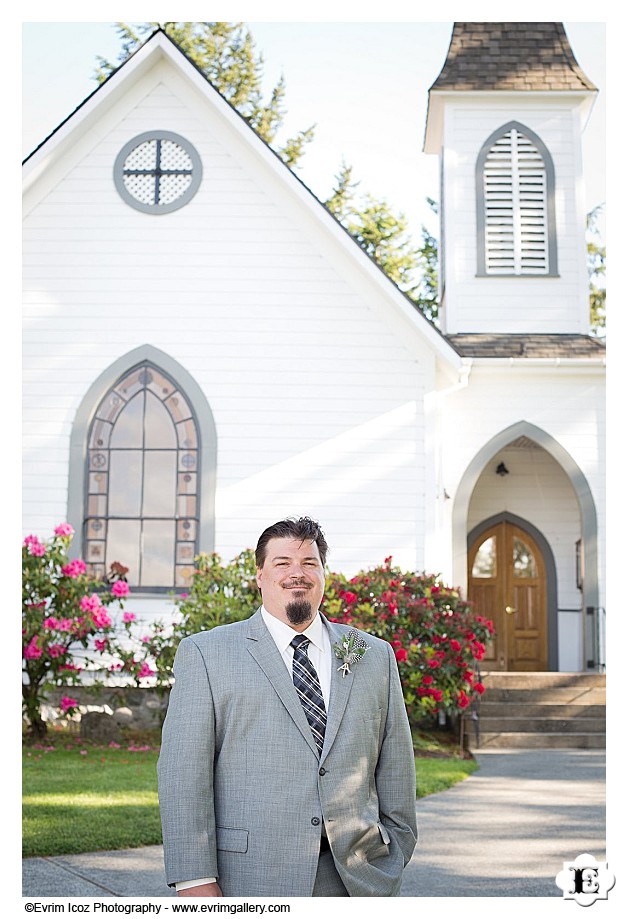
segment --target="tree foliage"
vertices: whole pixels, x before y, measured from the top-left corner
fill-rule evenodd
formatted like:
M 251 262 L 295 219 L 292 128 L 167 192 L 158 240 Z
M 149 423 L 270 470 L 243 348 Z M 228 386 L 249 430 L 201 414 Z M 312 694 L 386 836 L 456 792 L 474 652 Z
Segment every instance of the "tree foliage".
M 299 132 L 277 148 L 273 146 L 284 120 L 286 87 L 282 76 L 271 91 L 269 100 L 265 101 L 262 87 L 264 71 L 264 56 L 258 53 L 251 33 L 242 22 L 144 22 L 131 25 L 120 21 L 116 26 L 121 42 L 121 50 L 116 64 L 99 57 L 95 76 L 101 83 L 138 48 L 148 35 L 160 27 L 173 40 L 222 95 L 242 116 L 263 140 L 267 142 L 290 168 L 295 168 L 314 136 L 315 125 Z M 359 181 L 354 181 L 352 167 L 342 161 L 332 193 L 323 203 L 361 247 L 430 321 L 438 321 L 438 242 L 426 226 L 422 225 L 419 245 L 410 235 L 406 215 L 393 211 L 386 200 L 368 193 L 358 194 Z M 597 222 L 602 205 L 587 215 L 587 242 L 591 328 L 594 334 L 604 334 L 606 321 L 605 246 L 601 245 Z M 428 197 L 428 204 L 436 214 L 438 205 Z
M 147 653 L 155 661 L 157 690 L 170 688 L 174 658 L 179 642 L 188 635 L 212 629 L 217 626 L 234 622 L 250 617 L 260 605 L 260 596 L 256 582 L 256 569 L 253 549 L 246 549 L 228 563 L 224 563 L 218 553 L 200 553 L 195 559 L 192 581 L 188 592 L 177 597 L 178 618 L 171 624 L 160 622 L 155 625 L 146 647 Z
M 440 712 L 452 715 L 460 713 L 482 694 L 484 688 L 479 677 L 479 663 L 484 656 L 487 643 L 494 639 L 493 623 L 478 613 L 453 589 L 445 585 L 438 576 L 404 571 L 392 564 L 392 556 L 382 563 L 360 572 L 350 579 L 340 573 L 328 572 L 321 610 L 332 621 L 362 629 L 391 643 L 398 664 L 409 718 L 414 726 Z M 177 601 L 179 618 L 160 650 L 148 647 L 149 652 L 156 662 L 158 683 L 165 688 L 171 686 L 171 668 L 178 643 L 187 635 L 251 617 L 262 601 L 257 587 L 254 552 L 248 548 L 229 562 L 224 562 L 217 553 L 197 555 L 190 592 Z
M 606 259 L 606 247 L 601 242 L 601 237 L 598 225 L 598 221 L 604 206 L 600 205 L 587 214 L 587 257 L 589 280 L 590 322 L 593 333 L 600 335 L 604 335 L 606 326 L 606 286 L 605 281 Z
M 350 579 L 331 572 L 327 579 L 323 612 L 333 621 L 359 628 L 390 643 L 395 653 L 410 723 L 415 726 L 438 713 L 456 715 L 478 700 L 484 691 L 479 665 L 496 633 L 492 621 L 479 614 L 456 590 L 444 584 L 437 575 L 402 570 L 393 564 L 390 556 L 381 564 L 362 571 Z
M 264 141 L 271 145 L 275 139 L 284 119 L 285 82 L 282 76 L 272 89 L 269 100 L 264 102 L 263 83 L 264 63 L 263 56 L 257 52 L 251 32 L 240 22 L 145 22 L 132 25 L 118 21 L 116 25 L 122 45 L 117 64 L 100 57 L 95 75 L 99 82 L 103 81 L 141 45 L 145 37 L 161 27 L 220 93 L 240 114 Z M 275 151 L 290 168 L 296 166 L 307 145 L 313 138 L 315 126 L 309 126 Z
M 437 242 L 426 227 L 422 226 L 421 246 L 416 246 L 408 230 L 408 221 L 403 213 L 394 213 L 385 199 L 379 199 L 368 193 L 356 198 L 356 191 L 360 183 L 353 180 L 352 168 L 343 161 L 337 175 L 334 188 L 324 204 L 365 251 L 393 281 L 406 296 L 419 307 L 427 318 L 434 320 L 438 316 Z M 437 209 L 435 201 L 428 198 L 427 202 L 435 214 Z

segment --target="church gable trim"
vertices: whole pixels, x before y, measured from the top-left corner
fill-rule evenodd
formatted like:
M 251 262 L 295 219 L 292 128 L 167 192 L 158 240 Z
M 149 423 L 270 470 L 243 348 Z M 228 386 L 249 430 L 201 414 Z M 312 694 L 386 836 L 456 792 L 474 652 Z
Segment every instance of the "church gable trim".
M 186 55 L 163 31 L 157 30 L 94 91 L 24 162 L 25 197 L 24 212 L 28 213 L 37 206 L 46 192 L 46 181 L 54 168 L 56 177 L 63 175 L 72 150 L 94 131 L 98 132 L 101 114 L 107 119 L 127 94 L 139 93 L 143 78 L 151 74 L 153 66 L 162 62 L 170 66 L 205 103 L 211 105 L 234 134 L 281 184 L 312 219 L 325 237 L 348 262 L 360 279 L 367 279 L 373 293 L 383 295 L 388 310 L 393 309 L 422 341 L 426 340 L 446 367 L 455 372 L 460 368 L 460 357 L 441 332 L 396 285 L 377 263 L 359 244 L 300 178 L 256 132 L 245 119 Z

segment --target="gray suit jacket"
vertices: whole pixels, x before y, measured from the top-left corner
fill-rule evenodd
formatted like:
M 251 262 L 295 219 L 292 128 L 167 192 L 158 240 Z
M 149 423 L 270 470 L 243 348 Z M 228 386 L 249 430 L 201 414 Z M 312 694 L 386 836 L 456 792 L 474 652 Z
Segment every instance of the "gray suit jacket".
M 323 822 L 338 872 L 351 896 L 398 896 L 402 872 L 416 845 L 415 775 L 412 742 L 395 658 L 389 643 L 361 632 L 371 648 L 344 678 L 332 663 L 332 682 L 325 740 L 320 762 L 309 726 L 285 663 L 258 610 L 250 619 L 189 636 L 180 643 L 174 663 L 175 680 L 164 725 L 158 773 L 167 883 L 217 875 L 224 895 L 254 897 L 311 896 L 317 867 Z M 349 628 L 323 619 L 334 645 Z

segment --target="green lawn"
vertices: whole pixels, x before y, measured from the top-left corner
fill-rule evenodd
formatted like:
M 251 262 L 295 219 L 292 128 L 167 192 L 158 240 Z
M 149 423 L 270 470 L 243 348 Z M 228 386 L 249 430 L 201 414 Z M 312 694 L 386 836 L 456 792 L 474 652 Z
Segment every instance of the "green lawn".
M 434 793 L 445 790 L 466 778 L 478 768 L 477 763 L 471 759 L 434 757 L 434 758 L 418 757 L 414 760 L 417 780 L 417 799 Z
M 45 743 L 23 748 L 23 857 L 71 854 L 101 850 L 129 848 L 161 843 L 156 774 L 159 736 L 154 733 L 141 739 L 125 740 L 118 748 L 82 742 L 76 736 L 55 733 Z M 429 741 L 419 743 L 419 752 L 427 753 L 416 758 L 417 796 L 421 797 L 448 788 L 465 778 L 477 768 L 475 761 L 454 755 L 435 755 L 438 745 Z
M 56 738 L 37 747 L 25 748 L 23 759 L 23 853 L 24 857 L 81 853 L 91 851 L 132 847 L 162 843 L 156 783 L 156 766 L 158 751 L 157 746 L 125 742 L 117 749 L 73 740 Z

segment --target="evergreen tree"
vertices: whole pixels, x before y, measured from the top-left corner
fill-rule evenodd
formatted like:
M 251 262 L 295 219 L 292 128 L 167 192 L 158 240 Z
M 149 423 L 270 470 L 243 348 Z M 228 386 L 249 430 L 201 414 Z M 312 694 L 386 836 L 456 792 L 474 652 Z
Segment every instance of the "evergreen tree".
M 282 77 L 272 90 L 269 101 L 264 102 L 262 87 L 264 63 L 262 54 L 258 54 L 250 31 L 241 23 L 213 22 L 145 22 L 134 25 L 120 22 L 115 25 L 123 45 L 116 64 L 99 57 L 95 77 L 99 82 L 103 81 L 140 46 L 147 36 L 160 27 L 211 82 L 226 100 L 239 112 L 262 139 L 271 146 L 283 122 L 284 114 L 285 83 Z M 276 152 L 288 166 L 295 167 L 305 148 L 314 137 L 314 125 L 290 139 Z
M 360 183 L 352 181 L 352 168 L 343 161 L 332 194 L 324 203 L 364 250 L 408 297 L 418 306 L 427 318 L 435 320 L 438 314 L 437 243 L 426 227 L 422 226 L 422 245 L 417 247 L 408 232 L 408 221 L 403 213 L 395 214 L 384 199 L 378 199 L 367 193 L 356 201 L 355 192 Z M 435 201 L 428 198 L 427 202 L 435 214 L 437 209 Z
M 604 205 L 600 205 L 587 214 L 587 256 L 589 279 L 590 322 L 593 334 L 604 336 L 606 327 L 606 290 L 605 279 L 606 247 L 601 244 L 601 238 L 597 223 Z

